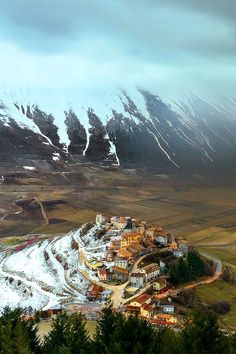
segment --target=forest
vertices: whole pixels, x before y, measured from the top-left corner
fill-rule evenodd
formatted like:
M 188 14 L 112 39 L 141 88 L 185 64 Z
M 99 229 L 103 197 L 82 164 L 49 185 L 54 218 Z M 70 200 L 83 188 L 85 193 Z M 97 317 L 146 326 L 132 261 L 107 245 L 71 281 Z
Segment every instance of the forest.
M 95 335 L 91 338 L 85 327 L 85 318 L 79 313 L 69 315 L 64 313 L 57 316 L 53 321 L 52 327 L 49 333 L 40 341 L 38 334 L 37 320 L 25 320 L 20 309 L 12 310 L 6 308 L 0 318 L 0 353 L 5 354 L 93 354 L 141 354 L 145 353 L 152 354 L 236 354 L 236 334 L 226 336 L 219 328 L 216 314 L 210 311 L 204 311 L 198 310 L 193 312 L 191 316 L 186 321 L 186 325 L 183 331 L 177 332 L 167 328 L 157 328 L 151 327 L 147 321 L 134 317 L 126 317 L 122 314 L 114 310 L 109 303 L 102 311 L 98 321 Z

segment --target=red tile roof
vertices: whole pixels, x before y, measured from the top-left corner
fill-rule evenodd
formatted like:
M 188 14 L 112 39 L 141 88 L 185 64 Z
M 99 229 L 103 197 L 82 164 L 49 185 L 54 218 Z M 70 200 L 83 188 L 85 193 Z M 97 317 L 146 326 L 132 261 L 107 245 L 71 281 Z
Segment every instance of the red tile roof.
M 132 301 L 133 303 L 133 301 L 138 303 L 142 305 L 142 304 L 151 299 L 151 296 L 147 294 L 141 294 L 141 295 L 137 297 L 137 298 Z
M 128 275 L 129 274 L 128 270 L 118 267 L 114 266 L 113 269 L 113 271 L 120 273 L 127 274 Z

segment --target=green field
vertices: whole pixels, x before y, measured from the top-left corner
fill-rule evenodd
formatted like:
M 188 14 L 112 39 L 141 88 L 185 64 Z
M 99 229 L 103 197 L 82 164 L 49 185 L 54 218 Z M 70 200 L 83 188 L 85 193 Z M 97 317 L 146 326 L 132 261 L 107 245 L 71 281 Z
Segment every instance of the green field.
M 231 310 L 226 315 L 222 315 L 219 317 L 223 324 L 236 328 L 236 286 L 227 283 L 222 280 L 219 280 L 213 283 L 205 285 L 200 285 L 196 288 L 197 294 L 202 300 L 208 304 L 219 301 L 226 301 L 230 304 Z

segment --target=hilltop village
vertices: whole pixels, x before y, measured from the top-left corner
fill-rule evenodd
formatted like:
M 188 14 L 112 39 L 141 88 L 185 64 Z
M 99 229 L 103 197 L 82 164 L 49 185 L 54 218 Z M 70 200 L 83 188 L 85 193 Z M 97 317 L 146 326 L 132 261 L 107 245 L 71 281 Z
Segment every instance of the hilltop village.
M 101 215 L 97 215 L 95 224 L 87 224 L 82 227 L 79 239 L 79 263 L 84 262 L 84 275 L 92 281 L 89 285 L 86 292 L 86 297 L 89 302 L 101 302 L 111 299 L 116 307 L 130 315 L 134 315 L 149 319 L 153 323 L 158 324 L 175 325 L 177 322 L 177 318 L 174 314 L 175 308 L 170 299 L 163 302 L 162 298 L 167 298 L 170 285 L 168 281 L 168 276 L 165 262 L 160 255 L 164 254 L 168 254 L 168 259 L 176 259 L 184 257 L 188 254 L 189 248 L 187 241 L 182 237 L 175 237 L 169 233 L 164 231 L 160 226 L 147 224 L 146 222 L 122 216 L 113 216 L 109 218 Z

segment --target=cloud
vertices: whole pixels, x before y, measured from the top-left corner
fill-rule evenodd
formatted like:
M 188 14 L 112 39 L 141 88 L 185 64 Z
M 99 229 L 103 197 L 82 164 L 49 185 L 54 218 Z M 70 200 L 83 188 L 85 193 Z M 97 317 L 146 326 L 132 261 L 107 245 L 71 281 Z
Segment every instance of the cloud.
M 227 91 L 232 90 L 236 77 L 234 66 L 236 55 L 235 37 L 236 31 L 234 17 L 236 10 L 236 4 L 234 0 L 223 1 L 219 0 L 102 0 L 35 0 L 9 0 L 1 3 L 0 22 L 0 49 L 2 54 L 0 58 L 1 78 L 3 82 L 27 83 L 31 85 L 43 85 L 53 87 L 84 86 L 95 85 L 99 88 L 104 85 L 115 85 L 119 86 L 128 84 L 143 85 L 154 87 L 179 88 L 185 85 L 190 89 L 204 89 L 216 91 L 217 84 Z

